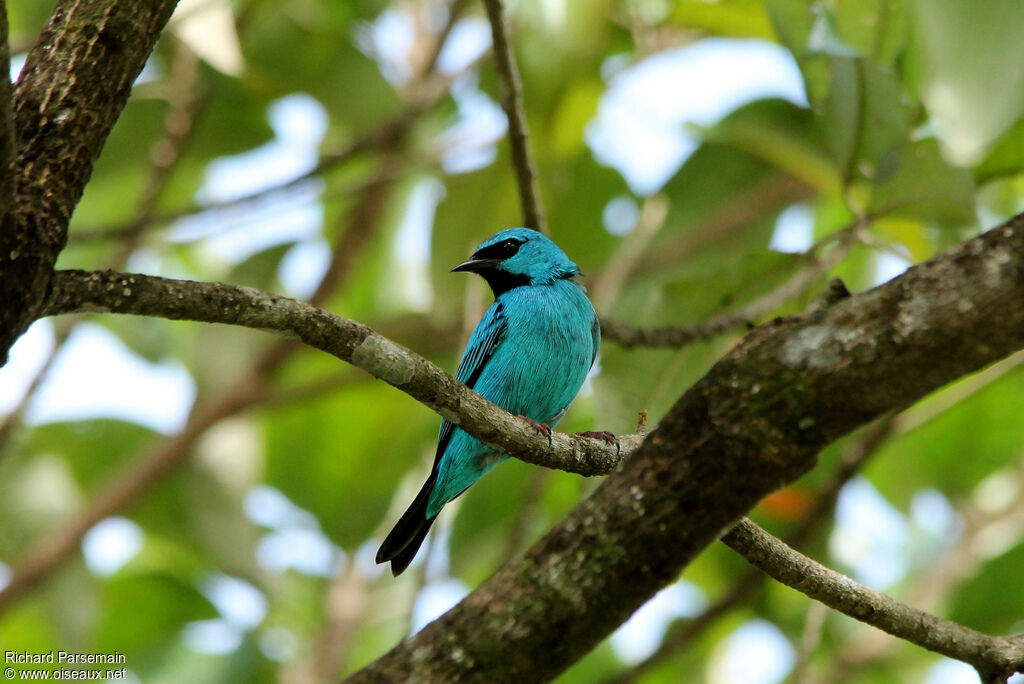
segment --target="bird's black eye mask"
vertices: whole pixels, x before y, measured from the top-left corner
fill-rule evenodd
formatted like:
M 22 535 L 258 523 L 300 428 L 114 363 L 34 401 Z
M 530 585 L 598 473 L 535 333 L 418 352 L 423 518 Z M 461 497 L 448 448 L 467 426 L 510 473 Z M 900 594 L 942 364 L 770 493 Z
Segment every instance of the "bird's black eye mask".
M 515 255 L 525 241 L 516 239 L 507 239 L 500 242 L 481 249 L 473 254 L 473 259 L 484 259 L 501 261 L 509 258 Z

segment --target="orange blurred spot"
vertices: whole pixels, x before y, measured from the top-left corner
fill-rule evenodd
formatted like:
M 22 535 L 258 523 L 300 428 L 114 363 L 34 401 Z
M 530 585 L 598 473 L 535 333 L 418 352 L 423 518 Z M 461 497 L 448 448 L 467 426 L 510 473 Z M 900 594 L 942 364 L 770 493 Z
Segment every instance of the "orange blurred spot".
M 758 506 L 758 510 L 781 520 L 792 521 L 800 519 L 807 513 L 813 502 L 813 497 L 806 489 L 798 487 L 790 487 L 775 492 L 765 497 Z

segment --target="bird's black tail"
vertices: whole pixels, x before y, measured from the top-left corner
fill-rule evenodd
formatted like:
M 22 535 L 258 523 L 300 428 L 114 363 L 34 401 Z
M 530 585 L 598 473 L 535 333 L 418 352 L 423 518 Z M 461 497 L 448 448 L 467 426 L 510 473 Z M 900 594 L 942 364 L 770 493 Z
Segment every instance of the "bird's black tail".
M 429 477 L 412 503 L 383 542 L 375 558 L 378 564 L 390 561 L 392 574 L 396 577 L 403 572 L 414 558 L 435 518 L 427 516 L 427 508 L 430 494 L 436 480 L 436 471 Z

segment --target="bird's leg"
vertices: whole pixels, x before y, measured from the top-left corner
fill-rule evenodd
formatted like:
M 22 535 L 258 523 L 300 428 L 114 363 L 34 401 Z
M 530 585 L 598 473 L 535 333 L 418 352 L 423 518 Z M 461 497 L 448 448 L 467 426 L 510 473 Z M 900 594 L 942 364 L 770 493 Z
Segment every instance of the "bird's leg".
M 552 438 L 551 436 L 552 432 L 551 427 L 546 424 L 529 418 L 520 414 L 519 417 L 528 423 L 534 430 L 536 434 L 541 435 L 547 438 L 550 447 L 552 443 Z
M 620 443 L 613 433 L 606 431 L 586 431 L 574 433 L 577 436 L 601 440 L 607 444 L 616 446 L 617 453 L 620 453 L 621 449 Z

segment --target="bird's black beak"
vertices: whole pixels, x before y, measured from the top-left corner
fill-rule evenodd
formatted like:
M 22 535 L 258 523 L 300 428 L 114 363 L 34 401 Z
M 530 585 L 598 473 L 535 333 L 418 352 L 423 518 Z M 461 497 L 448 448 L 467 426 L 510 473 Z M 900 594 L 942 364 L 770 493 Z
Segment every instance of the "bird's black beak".
M 499 259 L 476 258 L 472 258 L 464 262 L 451 269 L 452 272 L 477 272 L 488 269 L 495 268 L 500 261 Z

